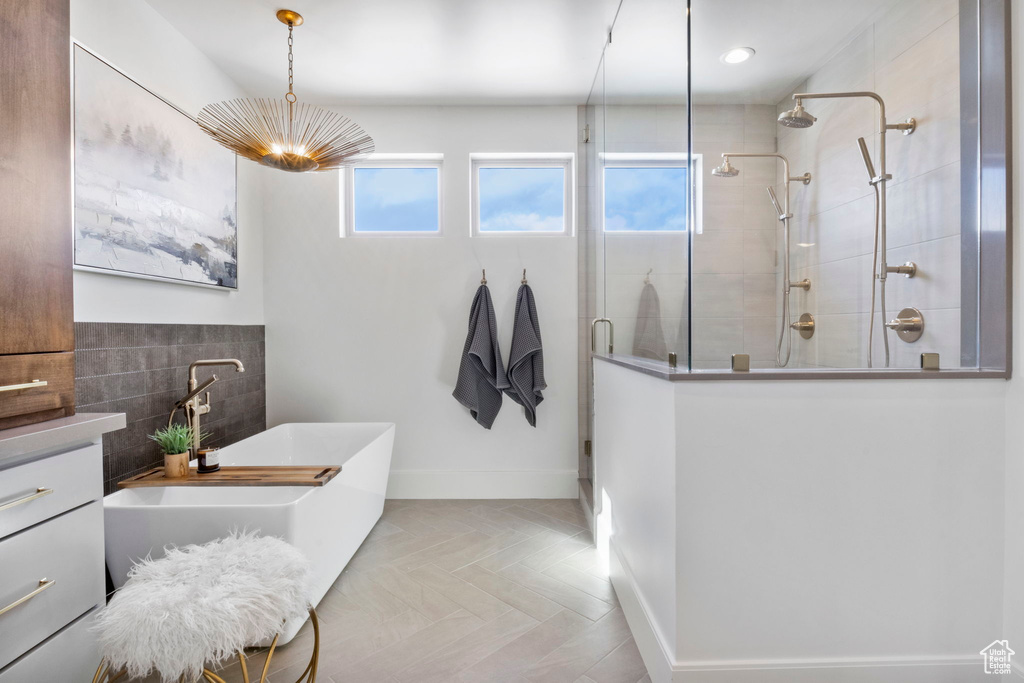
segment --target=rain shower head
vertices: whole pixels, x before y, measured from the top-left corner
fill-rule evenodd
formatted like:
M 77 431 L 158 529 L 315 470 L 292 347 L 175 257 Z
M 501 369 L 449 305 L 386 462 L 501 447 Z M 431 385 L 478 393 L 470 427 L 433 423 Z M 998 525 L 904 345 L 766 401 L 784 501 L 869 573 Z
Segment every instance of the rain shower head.
M 739 170 L 731 165 L 728 157 L 723 155 L 724 159 L 722 164 L 711 171 L 712 175 L 719 177 L 734 177 L 739 175 Z
M 812 115 L 805 111 L 801 100 L 797 99 L 795 107 L 780 114 L 777 120 L 781 125 L 792 128 L 807 128 L 813 125 L 817 119 Z

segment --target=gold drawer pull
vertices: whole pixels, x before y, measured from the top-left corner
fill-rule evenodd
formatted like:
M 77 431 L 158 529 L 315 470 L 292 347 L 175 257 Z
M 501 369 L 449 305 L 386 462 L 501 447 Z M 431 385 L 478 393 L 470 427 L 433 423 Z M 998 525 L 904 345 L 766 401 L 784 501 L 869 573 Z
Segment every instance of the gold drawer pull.
M 0 392 L 13 391 L 47 386 L 48 381 L 35 379 L 30 382 L 26 383 L 8 385 L 4 386 L 0 386 Z
M 30 600 L 55 584 L 55 580 L 47 580 L 45 577 L 40 580 L 37 588 L 31 592 L 0 610 L 0 615 L 2 615 L 9 611 Z
M 54 489 L 39 487 L 35 493 L 16 499 L 0 506 L 0 512 L 45 496 L 52 493 Z

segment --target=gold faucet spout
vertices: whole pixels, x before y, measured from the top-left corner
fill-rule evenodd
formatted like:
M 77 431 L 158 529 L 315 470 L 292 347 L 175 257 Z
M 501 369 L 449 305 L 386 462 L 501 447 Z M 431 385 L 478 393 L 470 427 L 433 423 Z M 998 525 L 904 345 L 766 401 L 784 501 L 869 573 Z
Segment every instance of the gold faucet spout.
M 205 404 L 199 395 L 204 389 L 212 384 L 217 379 L 215 375 L 200 385 L 196 376 L 196 371 L 198 367 L 221 366 L 234 366 L 237 373 L 244 372 L 244 367 L 241 361 L 234 359 L 207 359 L 205 360 L 197 360 L 189 365 L 188 394 L 175 408 L 183 407 L 190 426 L 193 432 L 193 438 L 192 457 L 197 457 L 200 446 L 201 433 L 200 424 L 200 416 L 209 413 L 211 409 L 210 392 L 206 392 L 206 399 Z M 170 419 L 173 420 L 173 411 Z
M 241 361 L 234 359 L 209 359 L 205 360 L 199 360 L 194 362 L 189 365 L 189 390 L 195 389 L 198 384 L 196 376 L 196 370 L 198 367 L 211 366 L 219 366 L 234 365 L 238 373 L 244 372 L 244 367 Z

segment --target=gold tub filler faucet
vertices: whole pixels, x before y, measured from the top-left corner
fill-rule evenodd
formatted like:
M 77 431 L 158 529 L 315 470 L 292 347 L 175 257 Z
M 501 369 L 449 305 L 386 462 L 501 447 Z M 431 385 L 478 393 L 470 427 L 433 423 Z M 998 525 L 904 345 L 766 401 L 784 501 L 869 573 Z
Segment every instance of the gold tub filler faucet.
M 193 432 L 192 458 L 198 454 L 200 443 L 200 416 L 207 414 L 211 411 L 211 404 L 210 391 L 206 392 L 205 403 L 199 395 L 219 379 L 215 374 L 200 384 L 196 376 L 196 368 L 206 366 L 234 366 L 238 373 L 244 372 L 244 367 L 241 361 L 234 359 L 209 359 L 194 361 L 189 367 L 188 393 L 176 402 L 168 420 L 168 427 L 173 421 L 174 416 L 179 409 L 184 409 L 187 421 Z

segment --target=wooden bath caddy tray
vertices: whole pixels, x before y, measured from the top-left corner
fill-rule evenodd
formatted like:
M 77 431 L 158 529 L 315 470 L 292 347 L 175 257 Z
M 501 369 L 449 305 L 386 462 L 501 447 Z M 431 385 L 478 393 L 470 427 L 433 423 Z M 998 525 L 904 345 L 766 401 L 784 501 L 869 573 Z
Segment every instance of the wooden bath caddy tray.
M 339 466 L 223 466 L 219 471 L 200 475 L 195 468 L 190 469 L 188 478 L 166 479 L 161 466 L 117 483 L 119 488 L 179 486 L 323 486 L 332 479 L 342 470 Z

